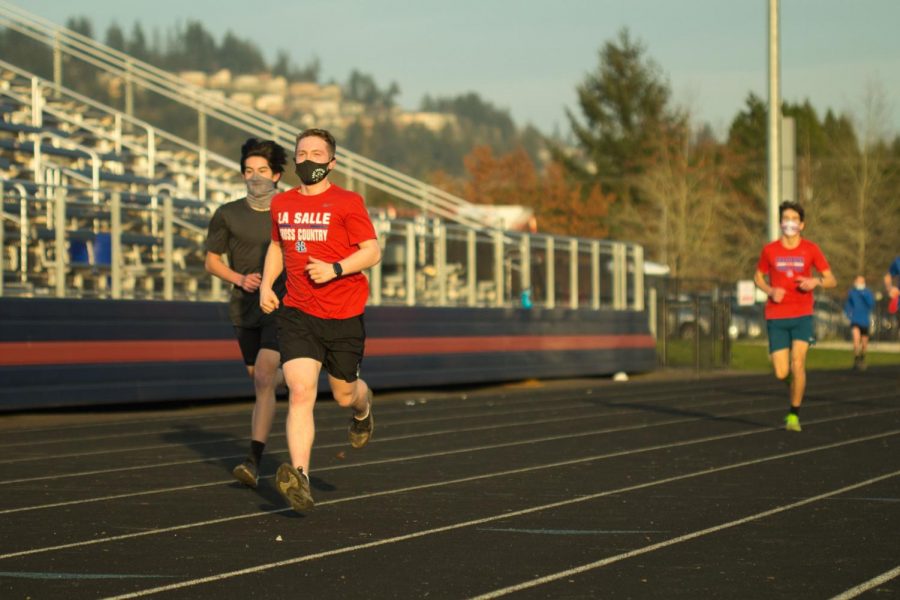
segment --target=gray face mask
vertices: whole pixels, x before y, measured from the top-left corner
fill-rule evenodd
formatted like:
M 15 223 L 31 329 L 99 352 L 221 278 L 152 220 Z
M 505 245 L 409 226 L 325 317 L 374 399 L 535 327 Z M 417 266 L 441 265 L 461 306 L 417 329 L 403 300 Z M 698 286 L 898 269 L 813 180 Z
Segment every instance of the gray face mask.
M 247 201 L 253 209 L 262 211 L 269 210 L 271 200 L 276 192 L 276 182 L 260 175 L 256 174 L 249 179 L 245 180 L 247 188 Z

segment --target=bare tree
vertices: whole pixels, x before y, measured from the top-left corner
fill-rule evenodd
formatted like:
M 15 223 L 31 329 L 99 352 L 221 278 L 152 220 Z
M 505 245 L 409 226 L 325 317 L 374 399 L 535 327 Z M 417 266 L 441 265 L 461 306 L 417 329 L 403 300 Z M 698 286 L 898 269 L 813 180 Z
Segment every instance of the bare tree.
M 820 173 L 820 187 L 824 192 L 811 203 L 811 220 L 820 226 L 825 234 L 822 244 L 833 261 L 839 263 L 836 273 L 843 269 L 845 281 L 857 274 L 878 275 L 890 251 L 884 244 L 884 238 L 895 239 L 900 223 L 896 191 L 897 167 L 892 158 L 890 143 L 890 111 L 883 88 L 878 82 L 871 82 L 865 90 L 860 112 L 847 118 L 853 129 L 844 133 L 841 128 L 833 129 L 829 156 L 822 162 Z
M 631 238 L 639 240 L 648 250 L 650 255 L 669 266 L 673 276 L 708 279 L 733 278 L 735 262 L 725 258 L 735 253 L 724 251 L 728 238 L 738 233 L 729 224 L 735 208 L 736 196 L 730 189 L 725 171 L 728 167 L 719 145 L 709 139 L 694 141 L 689 126 L 685 125 L 670 128 L 656 139 L 652 155 L 635 181 L 643 201 L 630 203 L 623 216 L 626 230 Z

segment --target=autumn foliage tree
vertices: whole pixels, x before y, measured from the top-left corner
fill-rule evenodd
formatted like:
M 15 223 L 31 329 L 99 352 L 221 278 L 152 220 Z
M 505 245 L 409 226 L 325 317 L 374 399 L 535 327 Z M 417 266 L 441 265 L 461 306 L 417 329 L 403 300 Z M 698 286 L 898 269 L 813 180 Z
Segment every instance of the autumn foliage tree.
M 494 205 L 524 205 L 534 210 L 539 232 L 592 238 L 605 237 L 609 231 L 606 218 L 614 196 L 603 192 L 598 184 L 585 184 L 571 177 L 559 162 L 550 162 L 542 172 L 537 169 L 526 151 L 520 148 L 498 156 L 487 146 L 478 146 L 464 158 L 466 178 L 454 181 L 444 173 L 437 173 L 432 179 L 435 184 L 457 193 L 472 203 Z

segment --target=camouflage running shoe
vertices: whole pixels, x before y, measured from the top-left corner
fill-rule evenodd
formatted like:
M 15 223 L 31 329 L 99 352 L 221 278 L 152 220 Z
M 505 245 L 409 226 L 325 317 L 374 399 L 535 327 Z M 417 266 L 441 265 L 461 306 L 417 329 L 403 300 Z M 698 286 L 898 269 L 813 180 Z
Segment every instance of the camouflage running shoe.
M 258 468 L 256 464 L 248 458 L 242 463 L 238 465 L 233 469 L 232 473 L 236 480 L 251 488 L 256 488 L 258 480 Z
M 367 394 L 368 408 L 368 415 L 363 419 L 358 419 L 352 416 L 349 428 L 349 437 L 350 443 L 353 448 L 361 448 L 365 446 L 371 438 L 374 431 L 374 421 L 372 408 L 373 402 L 373 395 L 370 389 Z
M 279 467 L 276 474 L 276 487 L 279 492 L 296 512 L 303 512 L 314 507 L 314 501 L 311 495 L 309 479 L 302 469 L 298 469 L 287 463 L 283 463 Z

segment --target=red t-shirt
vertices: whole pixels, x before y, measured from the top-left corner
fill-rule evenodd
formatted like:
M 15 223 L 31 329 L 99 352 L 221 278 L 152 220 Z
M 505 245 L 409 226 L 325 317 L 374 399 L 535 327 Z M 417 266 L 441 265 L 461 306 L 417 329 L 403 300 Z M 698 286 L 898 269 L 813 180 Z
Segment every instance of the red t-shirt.
M 287 305 L 319 318 L 344 319 L 362 314 L 368 297 L 368 280 L 362 273 L 351 274 L 334 279 L 324 284 L 315 284 L 305 270 L 310 256 L 328 263 L 337 262 L 356 252 L 360 243 L 377 237 L 361 196 L 332 184 L 325 192 L 311 196 L 302 195 L 298 187 L 276 195 L 272 201 L 270 211 L 272 219 L 272 240 L 281 243 L 287 277 L 287 293 L 283 301 Z
M 789 249 L 783 246 L 780 239 L 766 245 L 763 249 L 756 269 L 769 277 L 770 287 L 785 289 L 785 295 L 780 303 L 776 303 L 770 298 L 766 304 L 765 313 L 766 319 L 782 319 L 813 315 L 814 300 L 813 293 L 802 291 L 795 280 L 799 277 L 812 277 L 812 266 L 822 273 L 831 268 L 820 249 L 816 244 L 802 238 L 797 248 Z

